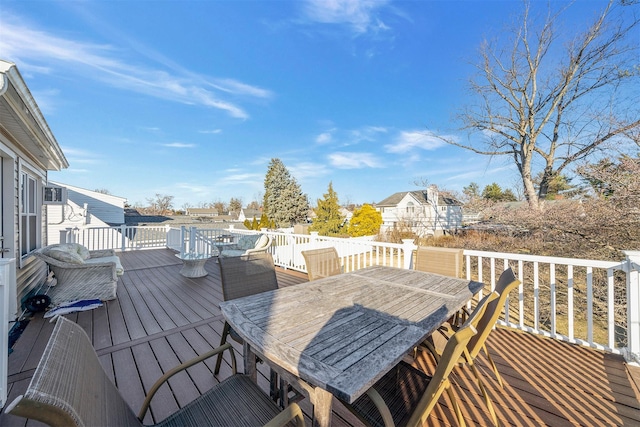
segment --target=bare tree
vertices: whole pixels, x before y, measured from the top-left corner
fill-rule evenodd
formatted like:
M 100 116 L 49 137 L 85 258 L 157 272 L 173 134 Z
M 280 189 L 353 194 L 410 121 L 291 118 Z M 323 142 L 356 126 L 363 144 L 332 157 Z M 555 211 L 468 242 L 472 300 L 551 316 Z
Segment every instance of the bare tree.
M 233 197 L 230 199 L 229 206 L 229 211 L 232 212 L 239 212 L 242 208 L 242 198 L 237 198 Z
M 223 215 L 227 213 L 228 212 L 228 208 L 225 202 L 224 202 L 219 199 L 211 203 L 211 207 L 217 210 L 218 214 L 219 215 Z
M 564 10 L 556 13 L 550 10 L 540 25 L 531 17 L 529 3 L 525 2 L 525 8 L 519 26 L 509 31 L 510 39 L 508 44 L 485 41 L 480 49 L 479 75 L 471 81 L 471 89 L 478 97 L 478 104 L 469 107 L 460 115 L 466 129 L 482 132 L 483 137 L 477 142 L 462 143 L 454 139 L 440 137 L 447 142 L 483 155 L 496 156 L 510 156 L 517 166 L 523 184 L 525 197 L 532 208 L 539 209 L 553 179 L 574 163 L 614 144 L 618 146 L 625 145 L 637 138 L 640 127 L 640 109 L 637 102 L 640 71 L 637 62 L 637 30 L 639 19 L 635 14 L 638 6 L 631 4 L 618 6 L 611 0 L 606 7 L 586 30 L 568 42 L 560 37 L 560 18 Z M 534 168 L 541 168 L 541 179 L 536 189 Z
M 154 214 L 165 215 L 171 212 L 173 205 L 173 196 L 156 193 L 154 198 L 148 198 L 147 201 L 148 202 L 150 211 Z

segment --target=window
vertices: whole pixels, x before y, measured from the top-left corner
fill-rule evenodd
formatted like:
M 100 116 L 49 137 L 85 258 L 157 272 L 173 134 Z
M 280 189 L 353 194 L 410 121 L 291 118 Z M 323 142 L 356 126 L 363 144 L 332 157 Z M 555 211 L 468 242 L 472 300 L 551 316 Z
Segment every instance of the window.
M 406 208 L 406 212 L 409 213 L 413 213 L 414 211 L 414 204 L 412 202 L 408 202 Z
M 447 207 L 446 206 L 442 206 L 441 209 L 442 212 L 446 212 L 447 211 Z
M 38 235 L 37 194 L 37 183 L 35 178 L 25 172 L 21 172 L 20 177 L 20 205 L 19 209 L 20 213 L 20 252 L 22 256 L 29 253 L 37 248 Z

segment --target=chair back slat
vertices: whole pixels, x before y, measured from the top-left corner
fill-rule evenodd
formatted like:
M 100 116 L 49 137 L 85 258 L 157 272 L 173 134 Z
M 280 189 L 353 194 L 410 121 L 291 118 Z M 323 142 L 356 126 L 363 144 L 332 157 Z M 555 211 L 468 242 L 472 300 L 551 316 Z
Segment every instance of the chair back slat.
M 33 419 L 55 426 L 141 426 L 140 422 L 104 371 L 87 335 L 79 325 L 64 318 L 58 318 L 57 322 L 29 386 L 26 392 L 9 405 L 6 411 L 11 414 Z
M 416 257 L 415 270 L 439 274 L 457 278 L 462 278 L 463 262 L 463 249 L 446 248 L 436 247 L 419 247 L 416 251 Z
M 423 418 L 426 418 L 436 405 L 440 396 L 450 384 L 448 377 L 451 372 L 457 363 L 469 341 L 478 332 L 468 320 L 447 342 L 442 355 L 438 363 L 435 371 L 416 409 L 411 416 L 407 424 L 409 426 L 415 426 L 422 425 Z
M 270 253 L 263 252 L 237 257 L 219 258 L 219 265 L 221 276 L 223 299 L 225 301 L 277 289 L 278 285 L 273 259 Z
M 471 357 L 475 358 L 485 344 L 485 342 L 498 319 L 506 302 L 506 300 L 510 292 L 522 283 L 516 278 L 512 269 L 510 267 L 500 275 L 494 291 L 499 296 L 489 303 L 483 315 L 477 324 L 478 333 L 469 341 L 468 349 Z
M 336 275 L 342 273 L 339 256 L 335 247 L 328 247 L 304 251 L 302 251 L 303 258 L 304 257 L 309 279 L 310 281 L 325 277 Z

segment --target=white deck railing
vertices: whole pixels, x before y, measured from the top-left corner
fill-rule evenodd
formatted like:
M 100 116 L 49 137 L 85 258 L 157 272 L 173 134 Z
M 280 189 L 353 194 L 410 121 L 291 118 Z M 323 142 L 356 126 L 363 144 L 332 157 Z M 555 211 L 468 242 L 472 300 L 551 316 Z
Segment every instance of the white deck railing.
M 629 251 L 625 260 L 617 262 L 464 250 L 466 278 L 484 281 L 492 290 L 500 274 L 507 266 L 511 266 L 522 283 L 519 289 L 517 301 L 512 300 L 507 302 L 503 324 L 526 331 L 623 355 L 630 361 L 640 362 L 640 251 Z M 354 238 L 348 239 L 265 231 L 274 239 L 269 251 L 279 267 L 306 272 L 301 251 L 328 246 L 336 247 L 345 272 L 351 271 L 373 265 L 385 265 L 412 269 L 413 252 L 416 247 L 411 240 L 398 244 L 377 242 L 370 238 Z M 91 249 L 111 248 L 125 250 L 168 247 L 180 252 L 193 251 L 216 255 L 217 251 L 215 244 L 243 234 L 257 233 L 248 230 L 154 227 L 122 227 L 68 230 L 66 240 L 81 243 Z

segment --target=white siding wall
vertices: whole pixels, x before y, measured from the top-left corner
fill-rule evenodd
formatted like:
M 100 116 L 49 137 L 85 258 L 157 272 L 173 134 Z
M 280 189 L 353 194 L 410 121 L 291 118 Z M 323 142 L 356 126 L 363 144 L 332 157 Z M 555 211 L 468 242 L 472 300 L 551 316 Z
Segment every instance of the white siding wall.
M 412 226 L 413 231 L 419 235 L 432 234 L 442 234 L 444 230 L 454 230 L 461 226 L 461 221 L 462 215 L 460 206 L 435 206 L 431 204 L 423 204 L 412 196 L 411 193 L 407 193 L 396 207 L 389 207 L 385 206 L 382 210 L 382 214 L 383 224 L 381 228 L 382 232 L 392 229 L 395 223 L 403 223 L 408 226 Z
M 60 183 L 52 183 L 67 188 L 68 192 L 68 200 L 66 205 L 47 205 L 48 227 L 48 244 L 54 244 L 59 242 L 60 231 L 67 228 L 104 227 L 112 224 L 119 225 L 124 223 L 124 206 L 126 199 L 116 196 L 104 194 Z M 87 209 L 83 208 L 86 203 Z

